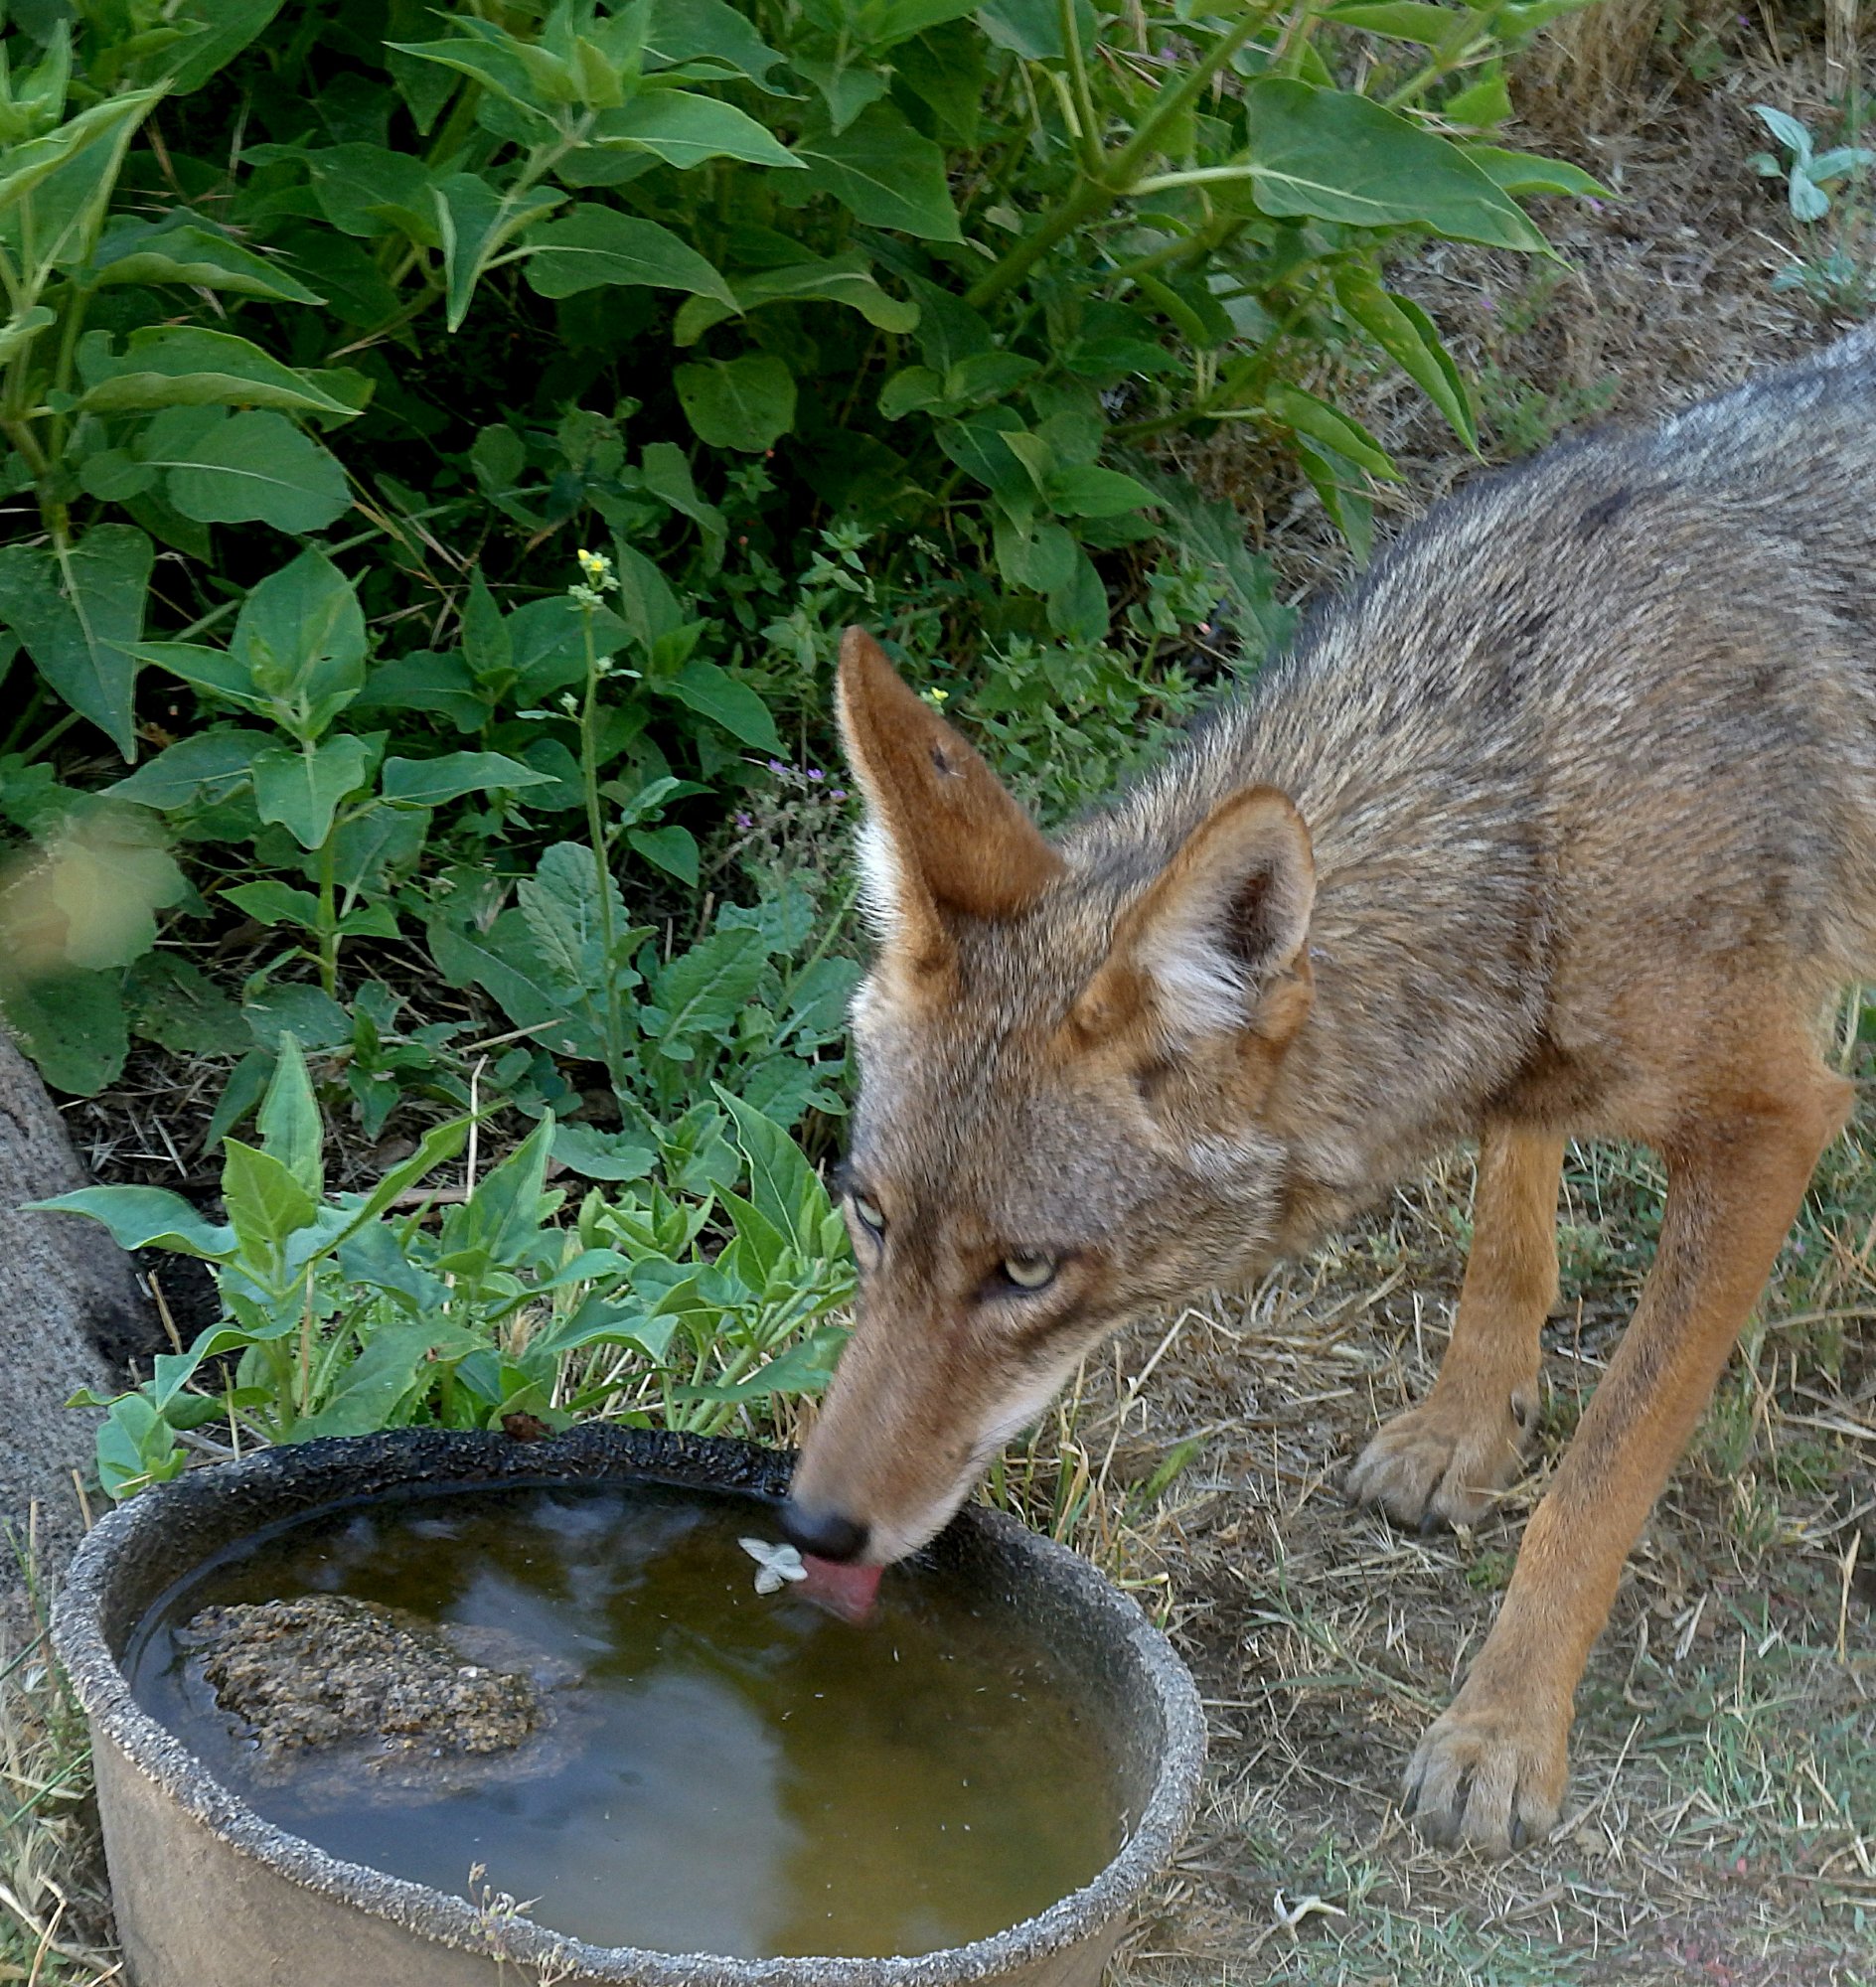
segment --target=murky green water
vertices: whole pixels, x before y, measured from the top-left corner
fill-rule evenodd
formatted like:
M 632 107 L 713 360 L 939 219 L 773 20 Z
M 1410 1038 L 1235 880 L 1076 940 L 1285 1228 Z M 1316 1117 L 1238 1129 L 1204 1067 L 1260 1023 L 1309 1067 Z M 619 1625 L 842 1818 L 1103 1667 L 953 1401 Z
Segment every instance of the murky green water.
M 912 1954 L 966 1941 L 1020 1921 L 1091 1879 L 1119 1847 L 1126 1825 L 1099 1733 L 1069 1705 L 1046 1651 L 1013 1638 L 1008 1616 L 975 1613 L 932 1577 L 892 1569 L 866 1623 L 845 1622 L 790 1592 L 758 1598 L 738 1534 L 778 1537 L 771 1510 L 750 1501 L 660 1489 L 553 1488 L 430 1496 L 320 1513 L 212 1563 L 153 1614 L 128 1658 L 137 1698 L 264 1817 L 337 1855 L 467 1896 L 478 1883 L 532 1904 L 534 1921 L 594 1942 L 742 1956 Z M 502 1633 L 558 1677 L 552 1728 L 504 1769 L 481 1764 L 468 1787 L 389 1784 L 362 1760 L 335 1785 L 332 1758 L 267 1770 L 176 1644 L 175 1631 L 205 1605 L 336 1593 L 394 1605 L 441 1623 Z

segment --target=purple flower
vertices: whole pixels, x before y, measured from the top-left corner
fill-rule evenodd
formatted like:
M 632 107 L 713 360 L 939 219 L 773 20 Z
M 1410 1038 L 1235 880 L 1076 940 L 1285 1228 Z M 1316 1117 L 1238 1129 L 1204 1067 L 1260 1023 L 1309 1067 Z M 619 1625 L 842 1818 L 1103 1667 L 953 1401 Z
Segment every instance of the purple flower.
M 847 790 L 839 788 L 831 789 L 830 798 L 836 802 L 842 802 L 848 797 Z
M 1605 211 L 1605 203 L 1591 196 L 1587 203 L 1593 212 L 1600 214 Z
M 1497 307 L 1494 299 L 1489 294 L 1481 298 L 1481 305 L 1484 310 L 1495 313 Z
M 825 776 L 824 771 L 817 767 L 809 767 L 806 776 L 809 781 L 818 783 L 824 780 Z
M 750 830 L 753 826 L 752 816 L 745 812 L 738 812 L 734 817 L 734 825 L 741 830 Z
M 780 775 L 785 773 L 790 769 L 778 759 L 772 757 L 767 763 L 768 768 L 772 773 Z

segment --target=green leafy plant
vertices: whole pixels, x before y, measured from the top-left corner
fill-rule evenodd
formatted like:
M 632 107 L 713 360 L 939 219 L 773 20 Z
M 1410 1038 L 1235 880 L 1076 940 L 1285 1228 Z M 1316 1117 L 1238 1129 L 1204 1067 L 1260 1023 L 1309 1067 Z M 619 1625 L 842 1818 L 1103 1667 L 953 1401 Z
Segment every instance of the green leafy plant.
M 476 1044 L 508 1031 L 479 1096 L 556 1115 L 559 1157 L 609 1177 L 708 1181 L 723 1161 L 718 1080 L 791 1125 L 841 1109 L 840 1004 L 852 976 L 839 860 L 809 849 L 785 918 L 736 903 L 783 880 L 758 820 L 767 783 L 826 761 L 829 635 L 861 615 L 965 694 L 1044 807 L 1071 807 L 1194 701 L 1193 656 L 1254 662 L 1289 623 L 1237 518 L 1157 468 L 1158 438 L 1243 422 L 1291 453 L 1358 551 L 1387 454 L 1336 401 L 1338 380 L 1401 368 L 1474 445 L 1473 399 L 1426 315 L 1384 280 L 1402 244 L 1437 234 L 1541 253 L 1524 196 L 1595 191 L 1581 172 L 1497 147 L 1507 54 L 1571 2 L 1095 7 L 1086 1 L 521 0 L 494 13 L 377 0 L 344 17 L 305 1 L 184 0 L 166 14 L 9 15 L 0 95 L 1 491 L 38 529 L 0 551 L 0 663 L 17 712 L 0 766 L 0 812 L 28 838 L 64 833 L 34 778 L 76 797 L 109 781 L 99 753 L 143 761 L 107 787 L 120 824 L 175 866 L 145 928 L 0 995 L 47 1074 L 80 1092 L 112 1081 L 135 1040 L 234 1059 L 211 1143 L 254 1108 L 288 1025 L 375 1137 L 405 1098 L 466 1106 Z M 413 1006 L 412 942 L 474 1005 L 443 1018 Z M 566 598 L 572 547 L 605 563 Z M 792 837 L 839 818 L 797 807 Z
M 1793 218 L 1804 223 L 1819 221 L 1830 211 L 1831 199 L 1825 188 L 1876 163 L 1876 150 L 1854 143 L 1838 145 L 1818 154 L 1810 130 L 1798 119 L 1770 105 L 1757 103 L 1752 107 L 1787 157 L 1783 159 L 1768 153 L 1758 153 L 1748 162 L 1764 177 L 1785 179 Z
M 595 1412 L 717 1433 L 777 1401 L 823 1387 L 843 1334 L 826 1319 L 852 1294 L 841 1217 L 788 1135 L 745 1103 L 724 1095 L 748 1191 L 586 1198 L 569 1224 L 556 1222 L 564 1196 L 545 1183 L 555 1127 L 551 1117 L 460 1196 L 424 1201 L 422 1186 L 474 1137 L 472 1118 L 448 1120 L 365 1194 L 326 1194 L 321 1120 L 301 1054 L 288 1033 L 258 1117 L 259 1145 L 225 1141 L 219 1224 L 164 1188 L 84 1187 L 38 1205 L 102 1221 L 125 1248 L 159 1247 L 210 1263 L 226 1314 L 185 1352 L 157 1355 L 151 1380 L 108 1403 L 82 1394 L 76 1404 L 108 1407 L 98 1438 L 99 1480 L 115 1499 L 178 1474 L 212 1426 L 225 1423 L 234 1442 L 286 1442 L 419 1424 L 492 1429 L 519 1415 L 555 1427 Z

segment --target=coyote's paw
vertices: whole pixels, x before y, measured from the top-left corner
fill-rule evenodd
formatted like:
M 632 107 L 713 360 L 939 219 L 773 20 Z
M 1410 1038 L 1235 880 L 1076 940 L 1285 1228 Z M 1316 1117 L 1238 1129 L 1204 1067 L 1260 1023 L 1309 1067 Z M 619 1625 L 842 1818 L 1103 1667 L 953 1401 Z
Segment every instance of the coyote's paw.
M 1485 1702 L 1469 1708 L 1465 1691 L 1428 1731 L 1415 1752 L 1406 1775 L 1403 1808 L 1423 1836 L 1437 1846 L 1467 1845 L 1487 1856 L 1500 1856 L 1544 1839 L 1557 1822 L 1568 1780 L 1568 1711 L 1559 1719 L 1533 1713 L 1528 1707 Z
M 1436 1396 L 1390 1420 L 1376 1433 L 1347 1475 L 1346 1491 L 1352 1501 L 1379 1506 L 1398 1522 L 1431 1530 L 1436 1524 L 1474 1524 L 1485 1515 L 1502 1489 L 1518 1474 L 1530 1429 L 1535 1421 L 1535 1390 L 1521 1388 L 1500 1397 L 1493 1407 L 1481 1407 L 1463 1397 L 1441 1400 Z

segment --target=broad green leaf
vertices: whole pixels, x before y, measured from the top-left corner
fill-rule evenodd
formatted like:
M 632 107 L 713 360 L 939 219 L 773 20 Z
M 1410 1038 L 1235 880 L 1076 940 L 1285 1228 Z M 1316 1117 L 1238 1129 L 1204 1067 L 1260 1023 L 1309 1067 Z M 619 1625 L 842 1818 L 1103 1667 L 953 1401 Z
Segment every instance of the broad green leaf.
M 675 825 L 649 829 L 633 828 L 627 832 L 627 841 L 636 853 L 691 888 L 697 888 L 700 870 L 700 853 L 695 837 L 686 829 Z
M 715 1094 L 735 1124 L 735 1143 L 745 1158 L 750 1184 L 750 1198 L 758 1212 L 806 1254 L 811 1253 L 819 1217 L 830 1209 L 827 1192 L 792 1138 L 764 1115 L 717 1084 Z
M 310 931 L 318 931 L 320 918 L 319 900 L 311 891 L 294 888 L 274 878 L 263 878 L 226 889 L 222 895 L 248 916 L 269 927 L 288 924 Z
M 513 636 L 478 565 L 472 574 L 468 596 L 462 609 L 461 626 L 464 663 L 476 684 L 504 684 L 512 680 L 515 667 Z
M 1455 53 L 1480 37 L 1483 28 L 1479 14 L 1470 8 L 1433 4 L 1433 0 L 1350 0 L 1325 9 L 1325 18 L 1352 28 L 1437 49 L 1452 44 Z
M 753 995 L 767 967 L 766 949 L 758 932 L 745 928 L 717 932 L 674 960 L 659 975 L 654 992 L 663 1020 L 656 1033 L 667 1055 L 677 1048 L 689 1055 L 698 1036 L 724 1040 L 733 1029 L 742 1007 Z
M 140 1392 L 126 1395 L 111 1403 L 109 1415 L 96 1433 L 95 1455 L 100 1485 L 113 1500 L 125 1500 L 155 1482 L 173 1480 L 188 1460 L 188 1451 L 175 1442 L 172 1426 Z
M 0 618 L 20 641 L 50 687 L 80 714 L 104 731 L 127 762 L 135 757 L 133 714 L 136 651 L 154 557 L 151 541 L 143 532 L 120 525 L 97 526 L 76 544 L 43 549 L 14 546 L 0 548 Z
M 247 779 L 254 754 L 275 741 L 262 731 L 218 726 L 184 737 L 105 790 L 105 797 L 134 802 L 163 811 L 181 808 L 200 798 L 212 803 L 225 798 Z
M 1493 61 L 1481 80 L 1447 98 L 1440 107 L 1442 117 L 1451 124 L 1489 129 L 1511 118 L 1514 112 L 1501 63 Z
M 712 296 L 734 308 L 734 295 L 713 266 L 668 228 L 592 204 L 581 204 L 563 219 L 536 229 L 528 243 L 527 281 L 538 294 L 556 299 L 605 285 L 662 287 Z
M 327 1403 L 293 1428 L 293 1440 L 363 1436 L 393 1426 L 402 1403 L 429 1382 L 432 1355 L 445 1351 L 458 1356 L 481 1347 L 486 1341 L 462 1328 L 432 1318 L 379 1325 L 372 1333 L 359 1357 L 345 1370 Z
M 435 711 L 447 717 L 461 732 L 477 732 L 489 721 L 490 705 L 479 695 L 469 667 L 460 655 L 417 651 L 375 667 L 352 707 L 357 714 L 369 709 Z
M 209 1221 L 190 1203 L 167 1189 L 145 1186 L 91 1186 L 28 1205 L 36 1209 L 84 1215 L 102 1222 L 122 1249 L 131 1250 L 154 1247 L 209 1260 L 224 1260 L 234 1251 L 236 1237 L 232 1229 Z
M 139 661 L 160 667 L 198 688 L 255 714 L 266 714 L 270 699 L 254 690 L 249 670 L 227 652 L 193 644 L 175 643 L 139 644 L 133 652 Z
M 1362 485 L 1361 472 L 1331 449 L 1324 448 L 1299 436 L 1295 442 L 1299 461 L 1334 527 L 1347 541 L 1357 566 L 1366 566 L 1372 549 L 1372 506 Z
M 320 413 L 339 419 L 352 419 L 360 406 L 338 397 L 311 375 L 279 363 L 244 338 L 200 327 L 154 326 L 132 332 L 122 355 L 112 355 L 106 333 L 88 333 L 79 342 L 78 366 L 86 387 L 78 403 L 84 412 L 107 413 L 183 405 L 223 405 Z
M 305 164 L 315 197 L 325 218 L 344 233 L 369 240 L 397 229 L 425 248 L 440 245 L 430 172 L 420 158 L 373 144 L 352 143 L 305 154 Z
M 827 1327 L 795 1341 L 745 1380 L 729 1384 L 682 1385 L 672 1388 L 672 1399 L 678 1403 L 742 1403 L 817 1392 L 826 1388 L 846 1332 Z
M 1057 469 L 1046 481 L 1046 493 L 1051 507 L 1060 515 L 1082 518 L 1103 518 L 1131 514 L 1154 504 L 1153 494 L 1136 479 L 1123 473 L 1086 464 Z
M 613 1181 L 632 1181 L 648 1177 L 657 1161 L 656 1149 L 628 1133 L 604 1133 L 585 1126 L 565 1125 L 558 1128 L 552 1146 L 552 1157 L 580 1177 Z
M 863 0 L 854 11 L 855 38 L 866 49 L 882 50 L 977 11 L 978 0 Z
M 784 361 L 770 353 L 746 353 L 733 359 L 691 362 L 677 367 L 673 376 L 679 398 L 692 428 L 706 445 L 755 454 L 764 453 L 795 424 L 797 383 Z
M 756 692 L 730 675 L 722 666 L 702 659 L 691 661 L 679 675 L 659 687 L 722 728 L 742 743 L 760 751 L 779 753 L 783 746 L 769 711 Z
M 368 751 L 362 738 L 343 733 L 302 749 L 276 747 L 255 756 L 252 769 L 256 806 L 262 821 L 283 824 L 307 850 L 321 846 L 331 829 L 333 816 L 341 800 L 364 784 Z
M 190 219 L 174 225 L 120 224 L 107 232 L 93 257 L 94 280 L 98 285 L 175 283 L 285 302 L 320 304 L 325 300 L 287 273 L 283 267 Z
M 506 1266 L 517 1261 L 542 1227 L 546 1170 L 557 1126 L 552 1114 L 547 1112 L 527 1139 L 477 1184 L 467 1203 L 448 1210 L 439 1240 L 439 1269 L 446 1269 L 448 1255 L 465 1249 L 483 1252 L 492 1264 Z
M 1522 211 L 1462 148 L 1361 96 L 1285 77 L 1261 77 L 1244 86 L 1249 143 L 1247 169 L 1258 208 L 1275 217 L 1307 217 L 1367 227 L 1424 226 L 1448 237 L 1532 252 L 1549 252 L 1543 236 Z
M 164 65 L 169 76 L 172 93 L 180 96 L 199 88 L 258 37 L 278 13 L 283 0 L 187 0 L 182 12 L 183 24 L 196 30 L 167 53 Z
M 737 310 L 744 315 L 768 303 L 783 301 L 827 301 L 850 306 L 878 329 L 901 335 L 912 330 L 919 322 L 919 307 L 911 301 L 893 298 L 876 282 L 867 258 L 858 250 L 837 257 L 805 260 L 737 276 L 733 284 Z M 693 344 L 707 330 L 735 312 L 715 298 L 694 297 L 681 307 L 674 331 L 676 344 Z
M 427 935 L 432 959 L 446 983 L 459 988 L 478 987 L 488 994 L 516 1026 L 535 1030 L 531 1038 L 557 1053 L 601 1060 L 606 1049 L 590 1018 L 567 1004 L 565 989 L 548 981 L 537 947 L 521 912 L 504 913 L 487 932 L 459 930 L 439 920 L 429 925 Z
M 728 532 L 720 509 L 706 501 L 698 490 L 688 456 L 673 442 L 648 443 L 641 456 L 640 471 L 646 491 L 698 526 L 711 570 L 720 563 Z M 714 307 L 710 300 L 692 299 L 708 307 Z
M 1488 145 L 1469 144 L 1464 148 L 1467 156 L 1480 166 L 1500 190 L 1509 196 L 1561 195 L 1614 200 L 1619 197 L 1582 169 L 1563 161 Z
M 591 994 L 605 999 L 616 998 L 616 967 L 605 958 L 599 875 L 591 849 L 580 843 L 559 842 L 543 854 L 535 876 L 516 885 L 517 903 L 535 945 L 535 959 L 546 984 L 567 995 Z M 632 933 L 616 881 L 609 873 L 604 880 L 612 916 L 615 947 Z
M 402 1194 L 423 1181 L 440 1166 L 454 1157 L 464 1147 L 471 1120 L 465 1115 L 432 1127 L 422 1135 L 415 1153 L 387 1170 L 365 1200 L 355 1210 L 344 1236 L 356 1235 L 381 1218 Z
M 306 985 L 273 986 L 248 996 L 242 1011 L 252 1038 L 272 1055 L 287 1032 L 307 1048 L 324 1049 L 349 1045 L 354 1039 L 353 1021 L 341 1005 L 317 987 Z
M 332 846 L 334 882 L 340 893 L 388 892 L 415 867 L 429 833 L 433 817 L 428 809 L 370 806 L 338 824 Z
M 797 53 L 791 57 L 791 69 L 811 81 L 825 102 L 829 129 L 836 135 L 845 132 L 862 111 L 885 95 L 891 84 L 891 76 L 863 59 L 855 63 L 851 49 L 843 59 L 811 57 Z
M 1015 514 L 1025 515 L 1032 511 L 1036 492 L 1027 471 L 1008 445 L 1008 435 L 1021 431 L 1022 422 L 1013 409 L 993 406 L 967 421 L 939 421 L 934 432 L 941 448 L 954 463 L 990 491 Z
M 897 108 L 884 101 L 868 107 L 841 134 L 804 134 L 794 151 L 808 168 L 805 186 L 831 194 L 862 223 L 930 239 L 956 241 L 963 238 L 947 178 L 944 152 L 937 144 L 917 133 Z
M 543 46 L 526 43 L 475 17 L 455 16 L 450 23 L 464 32 L 452 39 L 423 43 L 389 43 L 385 46 L 406 56 L 444 66 L 474 79 L 524 112 L 547 120 L 554 108 L 578 102 L 579 89 L 569 65 Z
M 144 459 L 152 467 L 168 471 L 168 498 L 183 516 L 205 524 L 260 522 L 296 535 L 325 530 L 351 507 L 352 497 L 345 471 L 333 454 L 277 411 L 247 410 L 233 413 L 163 450 L 152 450 Z
M 298 738 L 316 738 L 364 685 L 367 642 L 363 616 L 353 588 L 339 568 L 319 549 L 310 547 L 250 590 L 237 616 L 229 658 L 243 671 L 252 689 L 272 699 L 275 718 Z
M 471 792 L 549 785 L 552 778 L 499 752 L 460 752 L 423 760 L 391 757 L 385 762 L 381 784 L 382 797 L 394 804 L 433 807 Z
M 1342 309 L 1384 349 L 1434 402 L 1466 445 L 1477 453 L 1477 430 L 1467 385 L 1429 317 L 1413 300 L 1387 292 L 1370 266 L 1347 262 L 1335 272 L 1335 292 Z
M 122 997 L 122 974 L 74 972 L 8 985 L 0 984 L 0 1017 L 52 1088 L 77 1096 L 93 1096 L 121 1074 L 129 1049 Z
M 1010 50 L 1028 61 L 1062 61 L 1066 56 L 1060 0 L 989 0 L 977 10 L 976 19 L 986 36 L 998 47 Z M 1099 41 L 1099 21 L 1089 0 L 1075 0 L 1076 32 L 1083 51 L 1094 51 Z
M 0 328 L 0 363 L 9 362 L 26 349 L 45 331 L 58 321 L 56 312 L 44 305 L 33 305 L 15 312 Z
M 323 1125 L 299 1044 L 289 1030 L 280 1036 L 275 1071 L 255 1120 L 263 1151 L 283 1164 L 309 1195 L 317 1199 L 324 1194 Z
M 124 996 L 131 1032 L 183 1056 L 195 1057 L 241 1055 L 253 1040 L 236 1005 L 191 962 L 172 952 L 158 951 L 138 960 L 126 980 Z
M 457 173 L 441 181 L 431 190 L 445 262 L 447 328 L 452 334 L 461 327 L 479 280 L 495 256 L 518 232 L 557 206 L 565 196 L 547 188 L 499 193 L 475 174 Z
M 903 367 L 887 378 L 880 389 L 878 405 L 881 416 L 890 421 L 897 421 L 909 413 L 942 403 L 944 396 L 944 380 L 935 370 L 924 366 Z
M 647 89 L 617 108 L 606 110 L 598 117 L 592 140 L 601 146 L 643 151 L 679 169 L 690 169 L 714 158 L 730 158 L 761 166 L 798 170 L 802 164 L 763 126 L 729 102 L 675 89 Z
M 245 1256 L 256 1262 L 266 1261 L 299 1231 L 311 1225 L 318 1211 L 318 1203 L 283 1161 L 236 1139 L 225 1140 L 222 1179 L 223 1200 Z
M 607 1303 L 591 1296 L 560 1323 L 550 1325 L 530 1340 L 530 1351 L 557 1358 L 571 1351 L 598 1344 L 628 1344 L 643 1352 L 655 1364 L 664 1364 L 679 1326 L 678 1314 L 657 1316 L 638 1304 Z
M 102 145 L 118 151 L 162 94 L 161 89 L 144 89 L 116 94 L 88 107 L 51 133 L 7 148 L 0 158 L 0 216 L 5 216 L 54 175 L 78 158 Z
M 1379 443 L 1360 424 L 1320 398 L 1281 382 L 1274 382 L 1266 388 L 1265 404 L 1271 415 L 1298 434 L 1308 435 L 1370 474 L 1388 480 L 1400 480 L 1400 473 Z
M 760 87 L 770 90 L 769 72 L 784 60 L 781 55 L 762 41 L 746 14 L 722 0 L 653 0 L 643 46 L 647 71 L 704 62 L 741 74 Z

